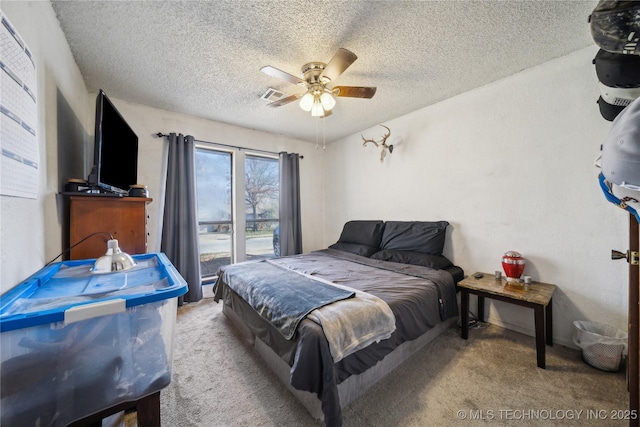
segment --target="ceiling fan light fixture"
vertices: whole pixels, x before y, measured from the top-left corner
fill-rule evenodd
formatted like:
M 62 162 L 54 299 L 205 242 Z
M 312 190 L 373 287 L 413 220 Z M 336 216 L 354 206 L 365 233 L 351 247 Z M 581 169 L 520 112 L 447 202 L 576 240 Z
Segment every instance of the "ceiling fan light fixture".
M 315 102 L 314 102 L 312 107 L 311 110 L 311 115 L 314 117 L 320 117 L 324 116 L 324 110 L 322 105 L 321 102 L 317 101 Z
M 335 107 L 336 103 L 335 99 L 334 98 L 331 94 L 330 92 L 323 92 L 320 96 L 321 103 L 324 110 L 331 110 Z
M 299 102 L 300 108 L 307 112 L 311 111 L 314 103 L 314 96 L 309 92 L 307 92 L 307 93 L 303 95 Z

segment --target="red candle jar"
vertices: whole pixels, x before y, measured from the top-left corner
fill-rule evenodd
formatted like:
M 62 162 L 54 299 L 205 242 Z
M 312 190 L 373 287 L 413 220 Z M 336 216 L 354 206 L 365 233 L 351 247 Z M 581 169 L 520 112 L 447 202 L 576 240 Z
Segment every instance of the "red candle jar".
M 503 255 L 502 260 L 502 266 L 506 276 L 508 282 L 515 282 L 519 281 L 523 273 L 525 266 L 525 261 L 521 254 L 517 252 L 513 251 L 508 251 Z

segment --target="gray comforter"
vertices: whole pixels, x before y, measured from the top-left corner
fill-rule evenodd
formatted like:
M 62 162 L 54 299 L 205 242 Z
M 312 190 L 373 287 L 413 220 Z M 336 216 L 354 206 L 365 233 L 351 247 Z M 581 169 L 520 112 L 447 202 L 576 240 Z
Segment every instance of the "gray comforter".
M 220 281 L 224 283 L 245 301 L 287 339 L 292 339 L 301 320 L 306 317 L 321 325 L 328 342 L 335 363 L 360 349 L 380 340 L 389 338 L 395 329 L 395 317 L 388 305 L 381 299 L 371 294 L 323 280 L 300 271 L 283 266 L 276 260 L 262 260 L 226 266 L 219 271 Z
M 236 264 L 223 267 L 220 271 L 219 278 L 242 298 L 264 318 L 280 331 L 286 339 L 291 339 L 296 332 L 299 322 L 311 312 L 324 306 L 341 300 L 350 299 L 355 296 L 355 291 L 339 288 L 273 264 L 266 260 Z
M 327 426 L 341 426 L 342 420 L 337 385 L 352 375 L 361 373 L 373 366 L 403 342 L 417 338 L 445 319 L 458 315 L 454 280 L 449 272 L 423 267 L 375 260 L 332 249 L 328 249 L 306 254 L 281 258 L 271 261 L 283 267 L 374 295 L 386 302 L 396 318 L 396 329 L 390 337 L 360 350 L 335 363 L 321 326 L 308 319 L 300 321 L 295 340 L 286 340 L 219 279 L 215 287 L 216 299 L 224 298 L 225 302 L 244 319 L 248 327 L 263 341 L 291 365 L 291 383 L 293 387 L 318 394 Z

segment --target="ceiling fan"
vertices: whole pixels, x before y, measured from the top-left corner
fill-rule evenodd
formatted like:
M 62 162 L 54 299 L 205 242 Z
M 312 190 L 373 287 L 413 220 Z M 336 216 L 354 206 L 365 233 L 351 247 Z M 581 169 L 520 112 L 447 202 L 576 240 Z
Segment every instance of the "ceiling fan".
M 277 101 L 266 104 L 271 107 L 278 107 L 300 99 L 300 107 L 305 111 L 310 112 L 313 117 L 328 117 L 336 102 L 334 96 L 371 99 L 376 91 L 376 87 L 346 86 L 338 86 L 328 87 L 358 58 L 354 53 L 341 47 L 327 64 L 320 62 L 312 62 L 302 65 L 300 78 L 271 66 L 263 66 L 260 71 L 268 75 L 305 88 L 305 92 L 288 96 Z

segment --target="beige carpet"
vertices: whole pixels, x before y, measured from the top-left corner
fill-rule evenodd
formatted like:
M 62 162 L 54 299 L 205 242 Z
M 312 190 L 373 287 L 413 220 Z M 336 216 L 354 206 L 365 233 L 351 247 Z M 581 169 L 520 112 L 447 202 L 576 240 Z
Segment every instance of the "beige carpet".
M 343 410 L 344 426 L 453 426 L 522 425 L 603 426 L 628 425 L 628 421 L 616 421 L 611 418 L 627 407 L 628 399 L 624 372 L 608 373 L 597 370 L 583 362 L 579 351 L 559 346 L 547 347 L 547 370 L 537 369 L 534 338 L 490 325 L 484 328 L 471 330 L 469 341 L 460 340 L 458 327 L 451 328 L 359 399 Z M 241 340 L 221 311 L 221 305 L 209 298 L 180 308 L 177 320 L 172 383 L 161 392 L 161 413 L 163 426 L 319 426 L 267 368 L 254 350 Z

